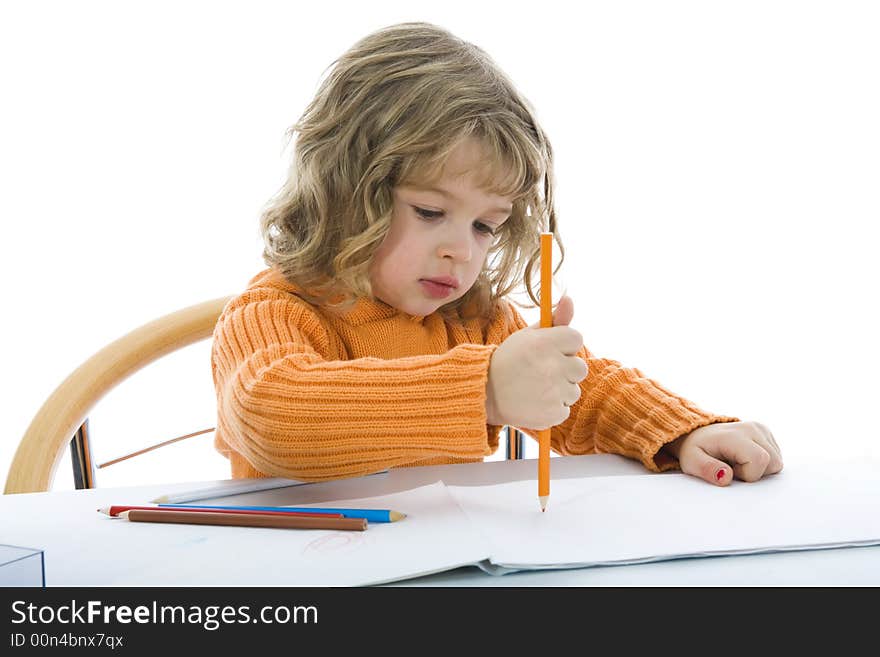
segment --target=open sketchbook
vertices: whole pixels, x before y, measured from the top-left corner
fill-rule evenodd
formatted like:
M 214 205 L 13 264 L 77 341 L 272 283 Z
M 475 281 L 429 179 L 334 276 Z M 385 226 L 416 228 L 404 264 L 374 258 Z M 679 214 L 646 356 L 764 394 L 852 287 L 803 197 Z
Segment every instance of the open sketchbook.
M 880 479 L 867 467 L 838 469 L 793 468 L 754 483 L 735 481 L 724 489 L 680 473 L 576 478 L 553 481 L 549 506 L 545 513 L 540 512 L 534 480 L 483 486 L 447 486 L 442 482 L 376 498 L 344 501 L 340 505 L 395 509 L 409 514 L 403 522 L 373 526 L 356 541 L 338 546 L 326 557 L 351 569 L 351 584 L 373 584 L 410 578 L 472 564 L 495 576 L 523 570 L 579 568 L 700 557 L 880 544 Z M 323 570 L 317 562 L 311 563 L 313 573 Z
M 451 567 L 449 558 L 454 552 L 461 565 L 477 565 L 489 574 L 498 575 L 524 570 L 577 568 L 638 563 L 685 558 L 831 548 L 880 544 L 880 480 L 872 467 L 838 468 L 797 467 L 753 483 L 735 481 L 728 487 L 716 487 L 688 475 L 673 473 L 554 480 L 547 513 L 539 512 L 535 481 L 523 481 L 485 486 L 445 486 L 442 482 L 390 497 L 393 507 L 406 512 L 409 496 L 419 497 L 420 507 L 408 520 L 416 521 L 442 509 L 450 517 L 456 505 L 471 522 L 470 532 L 445 536 L 428 548 L 435 562 L 423 572 L 402 575 L 407 578 Z M 390 560 L 400 551 L 409 551 L 409 546 L 394 544 L 386 554 Z M 420 506 L 429 498 L 430 506 Z
M 3 532 L 11 542 L 44 548 L 47 586 L 217 585 L 236 586 L 357 586 L 392 582 L 473 565 L 495 575 L 521 570 L 575 568 L 708 556 L 880 544 L 880 481 L 873 466 L 826 467 L 824 471 L 788 466 L 783 472 L 754 483 L 735 482 L 724 489 L 678 473 L 555 479 L 547 512 L 540 513 L 534 480 L 483 486 L 448 486 L 441 481 L 409 490 L 369 498 L 333 500 L 332 507 L 392 508 L 408 515 L 394 523 L 371 523 L 366 531 L 294 531 L 260 528 L 133 523 L 106 517 L 94 509 L 119 502 L 119 490 L 107 489 L 0 497 Z

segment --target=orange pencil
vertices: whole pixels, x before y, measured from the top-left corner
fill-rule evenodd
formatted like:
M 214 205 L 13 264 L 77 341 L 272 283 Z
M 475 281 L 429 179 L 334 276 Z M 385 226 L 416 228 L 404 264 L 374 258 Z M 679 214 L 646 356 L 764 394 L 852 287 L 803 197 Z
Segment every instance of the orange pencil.
M 540 305 L 540 328 L 552 327 L 552 232 L 542 232 L 540 238 L 540 270 L 541 274 Z M 542 513 L 546 510 L 550 492 L 550 441 L 551 429 L 546 429 L 538 432 L 539 449 L 538 468 L 538 495 Z

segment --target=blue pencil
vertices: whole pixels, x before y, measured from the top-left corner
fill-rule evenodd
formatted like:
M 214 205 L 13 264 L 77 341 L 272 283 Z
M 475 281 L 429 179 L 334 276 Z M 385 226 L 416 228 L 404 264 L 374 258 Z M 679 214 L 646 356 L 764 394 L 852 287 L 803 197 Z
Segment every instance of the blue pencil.
M 332 514 L 341 514 L 346 517 L 355 518 L 363 518 L 370 522 L 394 522 L 405 518 L 406 514 L 397 511 L 380 509 L 351 509 L 304 507 L 270 506 L 218 506 L 171 504 L 159 504 L 160 507 L 179 508 L 224 509 L 250 510 L 255 511 L 306 512 L 322 512 Z

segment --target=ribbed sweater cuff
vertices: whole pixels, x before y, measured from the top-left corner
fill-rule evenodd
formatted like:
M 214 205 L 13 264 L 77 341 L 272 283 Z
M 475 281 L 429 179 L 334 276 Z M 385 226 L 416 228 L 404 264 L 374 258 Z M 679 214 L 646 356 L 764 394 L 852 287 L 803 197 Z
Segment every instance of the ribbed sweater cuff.
M 659 452 L 663 446 L 699 427 L 721 422 L 739 421 L 736 417 L 716 414 L 704 411 L 688 400 L 672 393 L 656 383 L 641 380 L 624 395 L 618 395 L 608 400 L 599 414 L 595 426 L 595 451 L 616 453 L 641 461 L 647 469 L 657 472 L 677 468 L 679 461 L 665 452 Z M 585 413 L 587 409 L 581 408 L 579 414 Z

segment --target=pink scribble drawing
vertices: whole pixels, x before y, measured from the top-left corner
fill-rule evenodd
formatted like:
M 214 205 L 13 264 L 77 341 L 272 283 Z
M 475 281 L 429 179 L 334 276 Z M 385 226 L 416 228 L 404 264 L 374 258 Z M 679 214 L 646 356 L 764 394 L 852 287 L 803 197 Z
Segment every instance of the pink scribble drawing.
M 322 555 L 342 552 L 346 552 L 362 548 L 367 542 L 367 538 L 362 534 L 365 532 L 336 531 L 338 532 L 330 532 L 311 541 L 303 548 L 302 553 L 305 556 L 317 554 Z

